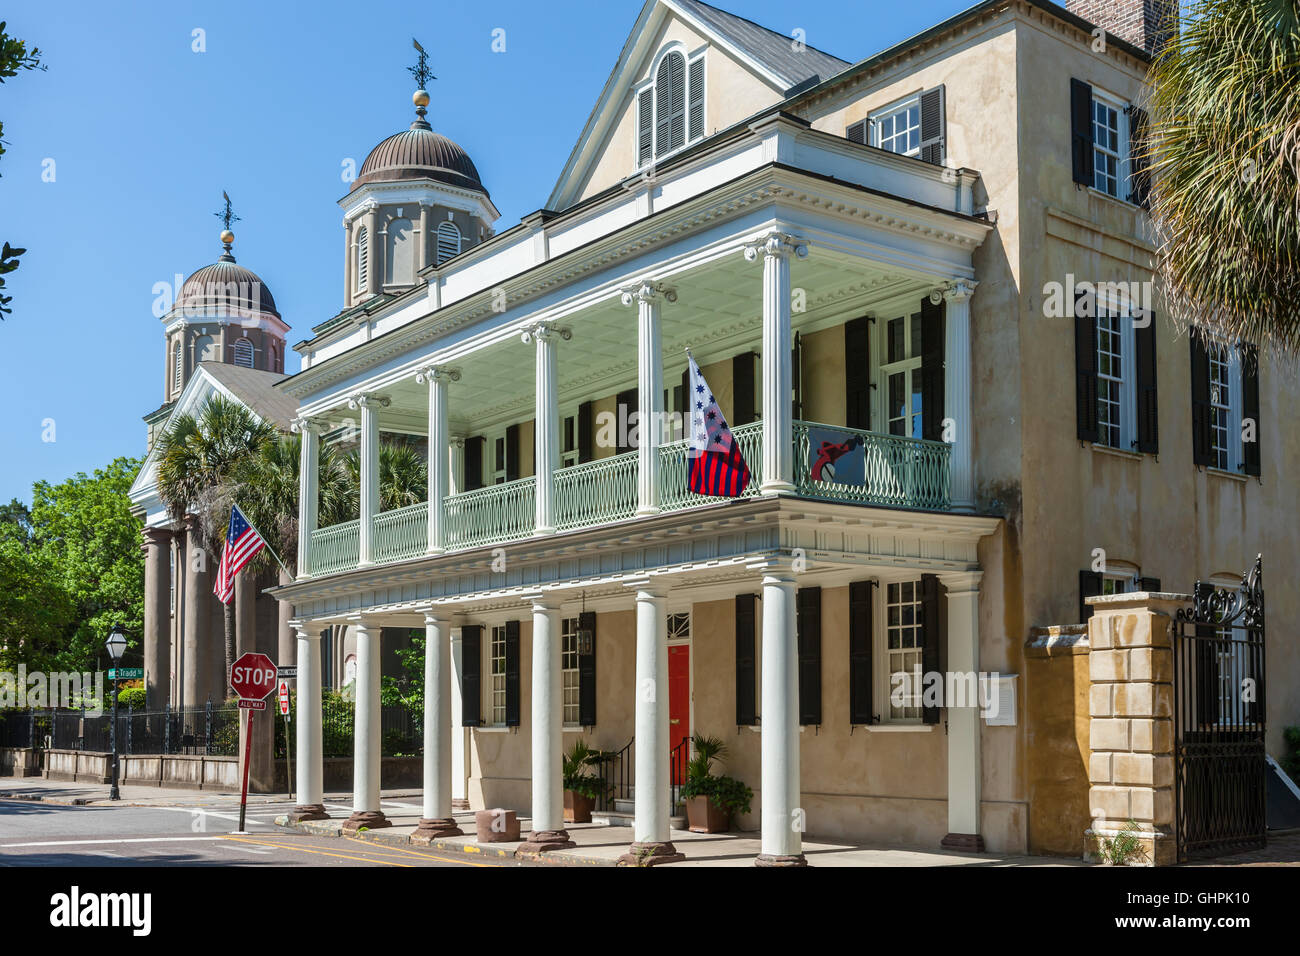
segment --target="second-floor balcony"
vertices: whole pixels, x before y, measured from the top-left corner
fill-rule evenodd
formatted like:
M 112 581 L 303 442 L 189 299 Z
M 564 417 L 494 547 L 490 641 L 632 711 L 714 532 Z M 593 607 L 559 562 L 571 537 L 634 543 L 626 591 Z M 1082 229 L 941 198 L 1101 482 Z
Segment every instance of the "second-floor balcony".
M 946 510 L 950 508 L 950 444 L 797 420 L 793 422 L 794 494 L 805 498 L 906 509 Z M 530 476 L 444 497 L 440 552 L 463 550 L 524 539 L 535 535 L 538 476 Z M 560 532 L 633 520 L 638 514 L 639 453 L 634 451 L 554 471 L 554 532 Z M 370 565 L 398 562 L 430 554 L 430 519 L 427 501 L 375 515 L 373 524 Z M 682 511 L 727 500 L 695 494 L 688 487 L 689 449 L 686 440 L 658 446 L 658 513 Z M 316 530 L 310 535 L 310 574 L 336 574 L 361 566 L 361 522 L 357 520 Z M 763 442 L 762 422 L 754 422 L 732 430 L 751 470 L 751 482 L 741 497 L 759 496 L 762 482 Z M 853 447 L 850 457 L 841 459 L 839 475 L 824 467 L 824 445 Z

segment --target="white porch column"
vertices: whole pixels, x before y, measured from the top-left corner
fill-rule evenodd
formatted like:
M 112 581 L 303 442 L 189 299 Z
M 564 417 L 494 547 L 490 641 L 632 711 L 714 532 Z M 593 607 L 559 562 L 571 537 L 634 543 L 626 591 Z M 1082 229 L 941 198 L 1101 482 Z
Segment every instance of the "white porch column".
M 329 818 L 323 804 L 323 776 L 321 674 L 321 645 L 319 633 L 310 622 L 292 622 L 296 632 L 296 659 L 298 676 L 296 683 L 296 784 L 298 803 L 288 817 L 294 822 Z
M 453 809 L 469 809 L 467 786 L 468 771 L 467 762 L 467 730 L 463 726 L 463 713 L 461 685 L 463 648 L 461 627 L 455 627 L 451 630 L 450 653 L 451 674 L 449 695 L 450 705 L 451 748 L 451 804 Z
M 759 240 L 744 247 L 744 256 L 751 262 L 763 257 L 762 380 L 762 433 L 763 437 L 761 493 L 766 494 L 794 491 L 792 406 L 792 352 L 790 256 L 807 257 L 807 244 L 795 237 L 774 230 Z
M 349 399 L 349 408 L 360 409 L 360 447 L 359 566 L 372 564 L 374 553 L 374 520 L 380 509 L 379 486 L 379 435 L 378 408 L 389 404 L 389 399 L 361 394 Z
M 957 510 L 972 510 L 974 506 L 972 379 L 972 366 L 970 316 L 970 299 L 977 284 L 974 280 L 961 279 L 951 282 L 943 294 L 946 300 L 945 321 L 944 417 L 950 419 L 954 432 L 950 464 L 952 505 Z
M 311 576 L 311 535 L 317 529 L 318 507 L 319 427 L 304 417 L 293 421 L 293 429 L 300 434 L 299 517 L 297 575 L 299 579 Z
M 967 706 L 955 707 L 950 700 L 947 707 L 948 789 L 948 833 L 941 842 L 945 848 L 982 853 L 985 845 L 980 828 L 981 775 L 982 771 L 980 710 L 977 693 L 975 700 L 964 702 Z M 982 571 L 940 574 L 939 579 L 947 592 L 947 669 L 954 674 L 979 673 L 978 599 Z
M 663 385 L 660 315 L 661 301 L 676 302 L 676 291 L 659 283 L 646 281 L 623 292 L 621 298 L 624 305 L 636 304 L 638 309 L 638 516 L 647 516 L 659 513 L 659 449 L 662 439 Z
M 679 861 L 686 858 L 672 845 L 669 818 L 670 780 L 669 755 L 669 691 L 668 684 L 666 594 L 662 587 L 643 581 L 630 585 L 636 588 L 635 751 L 635 801 L 632 846 L 620 859 L 622 865 L 645 866 Z
M 425 614 L 426 636 L 423 783 L 422 816 L 410 842 L 426 845 L 437 839 L 462 834 L 452 815 L 452 788 L 451 781 L 452 759 L 451 744 L 450 657 L 451 633 L 450 618 L 447 612 L 435 610 Z
M 519 849 L 523 852 L 537 853 L 574 846 L 563 824 L 562 728 L 563 712 L 561 678 L 561 624 L 559 598 L 539 594 L 533 601 L 532 630 L 531 757 L 532 831 Z
M 770 566 L 763 569 L 762 589 L 761 762 L 761 852 L 755 863 L 761 866 L 806 866 L 801 847 L 804 822 L 800 793 L 800 729 L 798 719 L 796 589 L 793 573 L 786 567 Z
M 416 375 L 417 381 L 428 385 L 428 480 L 427 499 L 428 507 L 427 530 L 428 536 L 427 553 L 436 554 L 445 551 L 445 498 L 449 492 L 448 384 L 452 381 L 459 381 L 460 370 L 430 366 Z
M 524 343 L 535 342 L 536 350 L 535 381 L 535 421 L 534 425 L 536 468 L 535 506 L 536 510 L 534 535 L 552 534 L 555 529 L 555 473 L 559 464 L 559 424 L 557 386 L 557 339 L 570 340 L 571 330 L 554 327 L 546 323 L 539 323 L 522 333 Z
M 354 832 L 362 827 L 373 829 L 392 826 L 380 808 L 381 737 L 380 732 L 380 627 L 362 622 L 355 622 L 357 667 L 355 683 L 354 764 L 354 792 L 353 813 L 343 825 L 344 832 Z

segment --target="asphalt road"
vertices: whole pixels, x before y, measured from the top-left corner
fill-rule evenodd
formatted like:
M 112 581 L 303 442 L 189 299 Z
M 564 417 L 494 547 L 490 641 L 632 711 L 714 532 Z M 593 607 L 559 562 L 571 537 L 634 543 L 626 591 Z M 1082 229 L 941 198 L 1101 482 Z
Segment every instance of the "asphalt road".
M 0 867 L 63 866 L 98 867 L 181 866 L 214 867 L 246 866 L 253 867 L 448 867 L 522 865 L 513 860 L 467 860 L 451 854 L 414 847 L 387 846 L 360 840 L 312 836 L 274 825 L 274 818 L 289 811 L 293 804 L 259 804 L 249 809 L 245 834 L 234 834 L 238 826 L 238 804 L 200 807 L 124 806 L 66 806 L 30 801 L 0 800 Z

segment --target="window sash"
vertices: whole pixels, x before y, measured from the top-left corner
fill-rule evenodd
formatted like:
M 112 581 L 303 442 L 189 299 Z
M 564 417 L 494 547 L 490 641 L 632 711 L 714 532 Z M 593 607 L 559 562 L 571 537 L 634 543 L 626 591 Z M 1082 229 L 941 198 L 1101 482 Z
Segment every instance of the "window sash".
M 1092 124 L 1094 187 L 1112 197 L 1121 198 L 1120 185 L 1127 182 L 1127 119 L 1124 107 L 1116 101 L 1094 94 L 1092 106 Z
M 562 619 L 561 652 L 561 663 L 563 714 L 563 723 L 567 726 L 578 726 L 580 718 L 580 679 L 578 645 L 579 619 L 575 617 Z
M 917 681 L 916 675 L 923 672 L 923 629 L 921 602 L 921 583 L 919 578 L 886 583 L 883 588 L 884 600 L 880 601 L 877 660 L 883 660 L 884 666 L 880 668 L 884 683 L 881 711 L 885 723 L 919 723 L 923 718 L 922 695 L 923 685 Z M 900 707 L 894 703 L 896 679 L 900 674 L 906 703 Z
M 917 95 L 872 114 L 870 118 L 871 137 L 872 145 L 905 156 L 919 156 L 921 144 L 920 99 Z
M 506 719 L 506 629 L 504 625 L 492 627 L 488 650 L 489 698 L 489 726 L 504 726 Z

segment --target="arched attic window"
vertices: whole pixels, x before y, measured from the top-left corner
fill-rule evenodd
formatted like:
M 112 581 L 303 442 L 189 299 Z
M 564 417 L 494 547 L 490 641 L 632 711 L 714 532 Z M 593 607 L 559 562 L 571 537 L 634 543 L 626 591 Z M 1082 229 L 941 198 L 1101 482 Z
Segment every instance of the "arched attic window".
M 241 367 L 250 368 L 254 368 L 254 348 L 252 342 L 247 338 L 241 338 L 234 343 L 234 364 Z
M 179 338 L 175 343 L 173 349 L 173 367 L 172 390 L 173 397 L 179 395 L 182 386 L 183 370 L 183 348 Z
M 437 227 L 437 263 L 440 264 L 460 254 L 462 243 L 462 236 L 457 226 L 452 221 L 444 221 Z
M 363 292 L 368 288 L 368 229 L 363 225 L 357 232 L 356 245 L 356 291 Z
M 664 57 L 659 66 L 656 76 L 656 133 L 655 156 L 659 157 L 683 145 L 685 141 L 686 93 L 686 59 L 681 53 L 673 52 Z

